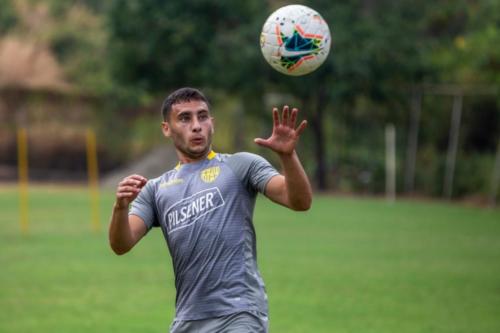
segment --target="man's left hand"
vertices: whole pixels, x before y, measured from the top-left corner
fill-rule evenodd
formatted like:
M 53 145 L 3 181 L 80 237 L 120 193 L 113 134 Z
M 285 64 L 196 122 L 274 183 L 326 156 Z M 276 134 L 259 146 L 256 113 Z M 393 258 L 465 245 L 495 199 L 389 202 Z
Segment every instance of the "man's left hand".
M 299 138 L 307 125 L 307 121 L 303 120 L 297 128 L 295 128 L 298 110 L 297 108 L 293 108 L 290 113 L 288 105 L 283 107 L 281 121 L 279 117 L 279 113 L 277 108 L 273 108 L 273 131 L 271 135 L 268 139 L 256 138 L 254 142 L 260 145 L 271 149 L 281 155 L 291 155 L 294 151 Z

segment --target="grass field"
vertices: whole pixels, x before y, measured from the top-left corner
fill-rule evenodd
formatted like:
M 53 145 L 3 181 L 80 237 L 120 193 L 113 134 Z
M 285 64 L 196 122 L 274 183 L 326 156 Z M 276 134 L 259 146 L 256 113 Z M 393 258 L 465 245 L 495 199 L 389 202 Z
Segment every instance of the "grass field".
M 376 333 L 399 332 L 500 333 L 500 211 L 428 202 L 400 202 L 390 206 L 381 200 L 327 197 L 316 197 L 312 210 L 306 213 L 292 213 L 263 199 L 258 202 L 255 219 L 258 236 L 259 264 L 267 286 L 270 303 L 271 333 L 328 332 Z M 159 230 L 152 231 L 130 254 L 120 257 L 113 255 L 107 243 L 107 222 L 113 199 L 112 192 L 101 193 L 101 232 L 91 232 L 88 192 L 84 189 L 43 187 L 30 190 L 30 233 L 23 235 L 18 224 L 18 196 L 15 188 L 0 188 L 0 332 L 75 332 L 167 332 L 174 310 L 173 276 L 168 252 Z

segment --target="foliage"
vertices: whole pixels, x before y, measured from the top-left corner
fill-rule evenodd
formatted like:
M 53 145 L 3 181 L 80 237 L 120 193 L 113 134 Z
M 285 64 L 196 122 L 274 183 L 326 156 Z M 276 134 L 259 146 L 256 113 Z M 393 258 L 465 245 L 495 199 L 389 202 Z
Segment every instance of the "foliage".
M 0 16 L 0 35 L 4 34 L 4 33 L 8 32 L 9 29 L 16 25 L 17 21 L 17 17 L 14 9 L 10 0 L 0 0 L 0 9 L 1 7 Z
M 303 116 L 309 119 L 311 128 L 304 136 L 302 146 L 307 148 L 305 164 L 320 186 L 338 186 L 339 182 L 334 178 L 340 166 L 348 160 L 359 169 L 364 169 L 367 161 L 372 160 L 377 179 L 367 188 L 353 176 L 342 179 L 347 188 L 361 188 L 374 192 L 381 192 L 383 162 L 378 154 L 384 147 L 372 148 L 370 142 L 382 144 L 380 130 L 387 123 L 396 124 L 398 140 L 398 161 L 403 165 L 408 126 L 411 92 L 426 83 L 476 87 L 497 93 L 465 97 L 459 152 L 472 156 L 476 153 L 493 154 L 496 150 L 500 128 L 500 102 L 498 91 L 500 80 L 500 3 L 495 0 L 420 1 L 362 0 L 339 1 L 319 0 L 301 1 L 322 14 L 331 27 L 333 42 L 330 56 L 320 69 L 304 77 L 290 77 L 275 72 L 264 62 L 259 49 L 259 33 L 265 18 L 275 9 L 288 3 L 281 1 L 252 0 L 243 2 L 198 0 L 173 1 L 155 0 L 114 0 L 107 2 L 92 0 L 57 1 L 4 0 L 0 14 L 0 33 L 16 33 L 34 36 L 50 46 L 57 56 L 67 76 L 82 94 L 103 100 L 96 112 L 96 120 L 107 133 L 109 128 L 115 128 L 108 141 L 119 156 L 126 156 L 122 151 L 129 143 L 122 133 L 128 129 L 136 129 L 141 137 L 133 136 L 135 141 L 155 142 L 154 138 L 147 135 L 147 120 L 158 121 L 151 115 L 142 115 L 139 108 L 154 106 L 167 92 L 180 86 L 199 86 L 218 99 L 229 99 L 218 112 L 229 130 L 223 134 L 225 148 L 252 149 L 242 143 L 250 140 L 243 136 L 268 130 L 269 114 L 266 103 L 293 103 L 301 108 Z M 416 179 L 424 193 L 441 195 L 425 182 L 442 183 L 442 173 L 431 171 L 443 168 L 442 156 L 447 151 L 451 103 L 451 97 L 426 94 L 423 100 Z M 19 11 L 19 7 L 28 12 L 40 7 L 49 9 L 40 24 Z M 369 152 L 349 159 L 338 151 Z M 479 182 L 463 188 L 479 190 L 483 186 Z M 136 117 L 141 121 L 134 127 L 129 121 Z M 133 145 L 145 150 L 148 145 Z
M 429 28 L 435 40 L 433 51 L 429 58 L 440 71 L 441 77 L 444 81 L 468 84 L 500 84 L 500 30 L 499 26 L 500 18 L 500 3 L 494 0 L 468 1 L 463 0 L 454 2 L 437 1 L 433 3 L 432 14 L 428 19 Z
M 168 89 L 186 85 L 228 89 L 245 86 L 254 81 L 247 79 L 255 73 L 258 50 L 258 30 L 254 29 L 263 1 L 247 1 L 249 2 L 190 0 L 181 2 L 156 0 L 136 1 L 113 0 L 108 16 L 109 20 L 111 51 L 113 73 L 120 82 L 137 86 L 151 94 L 164 93 Z
M 87 1 L 64 1 L 48 0 L 40 1 L 18 0 L 7 1 L 10 6 L 2 6 L 1 17 L 10 13 L 16 17 L 16 24 L 9 30 L 9 34 L 49 48 L 55 55 L 64 72 L 64 77 L 75 89 L 78 94 L 85 96 L 103 96 L 110 93 L 113 89 L 109 69 L 109 61 L 107 57 L 107 31 L 103 24 L 103 13 L 96 13 L 88 7 Z
M 54 17 L 55 22 L 48 36 L 50 44 L 64 68 L 69 80 L 78 86 L 79 89 L 85 94 L 90 94 L 96 96 L 104 96 L 110 93 L 113 89 L 110 73 L 108 68 L 109 64 L 107 58 L 107 33 L 103 26 L 102 18 L 93 14 L 88 8 L 81 5 L 74 5 L 67 8 L 66 13 L 60 16 Z

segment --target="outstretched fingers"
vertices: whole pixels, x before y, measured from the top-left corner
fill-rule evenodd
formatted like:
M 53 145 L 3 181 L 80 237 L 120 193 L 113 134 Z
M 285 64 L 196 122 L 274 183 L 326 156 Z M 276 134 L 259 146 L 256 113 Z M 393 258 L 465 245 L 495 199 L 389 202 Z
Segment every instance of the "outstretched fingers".
M 282 117 L 282 125 L 287 126 L 289 126 L 289 108 L 286 104 L 283 108 Z
M 299 136 L 300 136 L 307 126 L 307 120 L 303 120 L 297 128 L 296 131 L 296 135 Z
M 279 113 L 277 108 L 275 108 L 277 107 L 273 108 L 273 126 L 274 128 L 278 127 L 280 123 L 279 118 Z
M 291 128 L 295 128 L 296 124 L 296 122 L 298 110 L 297 108 L 293 108 L 290 115 L 290 126 Z
M 269 143 L 268 140 L 260 138 L 255 138 L 254 140 L 254 144 L 255 143 L 261 146 L 265 147 L 269 147 Z

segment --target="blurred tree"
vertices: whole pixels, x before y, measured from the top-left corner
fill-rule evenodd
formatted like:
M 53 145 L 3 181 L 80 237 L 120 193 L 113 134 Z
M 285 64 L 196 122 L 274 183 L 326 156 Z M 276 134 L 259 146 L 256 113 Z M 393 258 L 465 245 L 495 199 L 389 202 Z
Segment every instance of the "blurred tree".
M 312 139 L 314 158 L 305 163 L 316 168 L 315 179 L 318 188 L 325 189 L 329 186 L 328 175 L 332 166 L 342 164 L 342 155 L 332 150 L 338 140 L 345 143 L 344 150 L 354 157 L 360 150 L 367 156 L 359 156 L 359 160 L 373 161 L 372 170 L 380 169 L 378 159 L 373 157 L 376 152 L 355 147 L 372 147 L 378 141 L 386 122 L 396 123 L 398 130 L 398 138 L 404 137 L 408 121 L 409 97 L 411 88 L 427 82 L 451 82 L 461 84 L 498 83 L 498 73 L 498 1 L 470 0 L 425 2 L 380 0 L 351 0 L 340 2 L 312 0 L 303 3 L 319 11 L 331 26 L 333 43 L 331 53 L 325 64 L 313 74 L 296 78 L 275 73 L 262 59 L 258 45 L 258 36 L 263 22 L 272 10 L 267 10 L 269 2 L 273 9 L 286 4 L 281 1 L 251 0 L 237 5 L 227 0 L 215 2 L 204 0 L 170 1 L 150 0 L 114 0 L 105 7 L 96 6 L 93 1 L 83 1 L 96 10 L 106 9 L 110 53 L 106 57 L 114 79 L 114 87 L 126 87 L 126 95 L 136 102 L 143 96 L 142 102 L 151 103 L 151 97 L 163 97 L 166 91 L 184 85 L 198 86 L 224 92 L 242 101 L 240 111 L 235 112 L 235 119 L 263 116 L 262 97 L 267 92 L 291 93 L 299 98 L 313 129 L 304 139 Z M 421 133 L 429 143 L 447 141 L 442 128 L 449 127 L 449 117 L 427 113 L 421 121 L 431 127 Z M 476 142 L 496 142 L 495 135 L 487 131 L 488 138 L 479 138 L 478 131 L 467 131 Z M 483 113 L 485 121 L 473 121 L 475 127 L 498 118 L 496 110 Z M 236 134 L 242 135 L 242 121 L 235 121 Z M 443 105 L 425 105 L 434 112 Z
M 464 114 L 463 146 L 466 153 L 484 152 L 495 153 L 497 146 L 498 138 L 500 134 L 500 2 L 488 0 L 458 1 L 452 4 L 441 1 L 434 3 L 433 14 L 428 19 L 430 34 L 434 43 L 432 52 L 428 58 L 439 71 L 439 78 L 441 82 L 452 82 L 459 86 L 472 87 L 479 96 L 473 96 L 466 98 L 466 106 L 470 112 Z M 491 93 L 496 90 L 496 95 Z
M 64 76 L 80 94 L 95 96 L 103 96 L 110 92 L 113 88 L 108 69 L 107 48 L 107 30 L 103 23 L 103 14 L 89 8 L 87 4 L 93 2 L 88 0 L 70 1 L 45 0 L 39 1 L 18 0 L 6 2 L 12 6 L 1 6 L 0 17 L 11 11 L 16 19 L 16 23 L 10 34 L 21 40 L 25 39 L 29 43 L 34 42 L 50 49 L 55 55 L 64 72 Z
M 55 16 L 61 16 L 66 14 L 72 7 L 77 6 L 84 7 L 90 10 L 95 14 L 103 14 L 107 9 L 109 4 L 107 1 L 93 0 L 68 0 L 64 1 L 56 0 L 45 0 L 50 6 L 51 13 Z
M 14 26 L 16 25 L 17 21 L 17 17 L 14 8 L 13 8 L 11 0 L 0 0 L 0 9 L 1 7 L 0 16 L 0 35 L 5 33 Z
M 174 1 L 152 0 L 132 1 L 126 0 L 113 0 L 108 13 L 108 25 L 110 33 L 111 67 L 117 83 L 155 99 L 163 98 L 168 91 L 183 86 L 203 87 L 211 97 L 217 96 L 216 91 L 224 91 L 226 96 L 238 101 L 229 119 L 231 123 L 226 126 L 231 128 L 233 149 L 244 150 L 251 141 L 246 136 L 245 127 L 249 116 L 255 118 L 262 114 L 263 104 L 265 72 L 269 67 L 264 66 L 259 47 L 259 36 L 262 23 L 266 14 L 266 0 L 258 0 L 239 2 L 228 0 L 219 1 L 199 0 Z
M 433 2 L 432 15 L 428 16 L 429 36 L 434 40 L 433 51 L 429 58 L 440 71 L 441 80 L 445 81 L 463 84 L 500 84 L 500 1 L 484 0 L 469 1 L 464 0 L 451 3 L 444 1 Z
M 103 22 L 103 15 L 95 14 L 81 1 L 63 7 L 57 0 L 52 8 L 53 22 L 48 30 L 47 36 L 49 44 L 61 63 L 69 80 L 76 85 L 83 94 L 102 97 L 110 94 L 116 89 L 113 85 L 109 68 L 109 59 L 107 53 L 107 32 Z M 58 14 L 63 10 L 65 14 Z
M 265 5 L 265 1 L 248 1 L 236 3 L 228 0 L 215 2 L 206 0 L 171 1 L 155 0 L 133 1 L 123 0 L 114 0 L 111 4 L 108 17 L 110 32 L 110 41 L 113 73 L 121 83 L 136 86 L 153 94 L 163 94 L 168 89 L 185 85 L 198 86 L 208 85 L 212 88 L 221 88 L 237 91 L 249 86 L 258 87 L 255 76 L 258 47 L 258 33 L 256 28 L 260 12 Z

